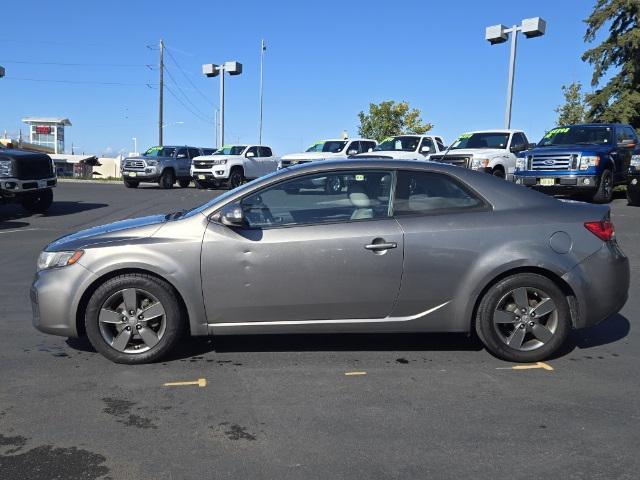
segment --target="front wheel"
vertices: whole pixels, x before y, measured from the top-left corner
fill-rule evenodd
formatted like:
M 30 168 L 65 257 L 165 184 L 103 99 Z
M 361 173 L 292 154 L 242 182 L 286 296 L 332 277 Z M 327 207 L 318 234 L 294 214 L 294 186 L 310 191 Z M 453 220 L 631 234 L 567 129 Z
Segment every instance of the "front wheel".
M 549 279 L 541 275 L 524 273 L 508 277 L 489 288 L 480 303 L 476 318 L 476 329 L 478 336 L 489 351 L 498 358 L 513 362 L 534 362 L 544 360 L 556 352 L 565 342 L 571 327 L 571 315 L 566 297 L 557 285 Z
M 492 172 L 492 175 L 499 178 L 505 179 L 505 171 L 501 168 L 494 168 Z
M 106 281 L 92 295 L 88 303 L 85 315 L 85 325 L 88 338 L 95 349 L 109 359 L 116 363 L 137 364 L 156 361 L 165 355 L 175 346 L 183 331 L 183 322 L 181 316 L 181 310 L 176 300 L 176 294 L 167 283 L 157 278 L 143 274 L 124 274 Z
M 614 189 L 612 172 L 606 168 L 603 172 L 600 178 L 597 190 L 591 199 L 595 203 L 610 203 L 613 197 L 613 187 Z
M 183 178 L 178 180 L 178 183 L 181 188 L 185 188 L 189 187 L 190 183 L 191 183 L 191 179 L 185 178 Z
M 52 189 L 45 189 L 39 191 L 33 192 L 21 197 L 20 202 L 23 207 L 30 213 L 45 213 L 49 209 L 53 202 L 53 194 Z
M 126 188 L 136 188 L 139 186 L 139 182 L 135 181 L 128 180 L 124 180 L 124 184 Z
M 228 183 L 229 189 L 234 189 L 240 186 L 244 181 L 244 177 L 243 170 L 240 168 L 234 167 L 230 173 Z
M 159 184 L 161 188 L 166 189 L 172 189 L 175 182 L 175 175 L 173 171 L 171 170 L 165 170 L 162 174 L 159 180 Z

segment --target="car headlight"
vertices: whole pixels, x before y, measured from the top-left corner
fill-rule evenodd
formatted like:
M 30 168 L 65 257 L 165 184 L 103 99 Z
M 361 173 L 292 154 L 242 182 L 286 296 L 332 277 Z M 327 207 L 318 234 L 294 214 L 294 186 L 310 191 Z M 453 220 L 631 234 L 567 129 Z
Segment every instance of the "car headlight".
M 44 251 L 40 253 L 37 262 L 37 271 L 40 271 L 48 269 L 62 267 L 74 264 L 81 258 L 84 253 L 83 249 L 82 250 L 70 251 L 52 252 Z
M 13 172 L 12 171 L 12 164 L 11 160 L 0 160 L 0 177 L 8 177 L 12 176 Z
M 213 163 L 215 165 L 223 165 L 227 164 L 227 159 L 220 159 L 218 160 L 214 160 Z
M 156 166 L 158 165 L 158 161 L 156 160 L 147 160 L 146 162 L 147 166 Z
M 489 163 L 489 159 L 481 158 L 473 158 L 471 164 L 471 168 L 475 170 L 479 170 L 478 169 L 487 167 Z
M 596 167 L 598 166 L 600 161 L 600 157 L 597 155 L 585 155 L 581 157 L 579 169 L 582 170 L 586 170 L 592 167 Z
M 630 166 L 632 166 L 639 170 L 640 166 L 640 154 L 638 155 L 634 155 L 631 157 Z

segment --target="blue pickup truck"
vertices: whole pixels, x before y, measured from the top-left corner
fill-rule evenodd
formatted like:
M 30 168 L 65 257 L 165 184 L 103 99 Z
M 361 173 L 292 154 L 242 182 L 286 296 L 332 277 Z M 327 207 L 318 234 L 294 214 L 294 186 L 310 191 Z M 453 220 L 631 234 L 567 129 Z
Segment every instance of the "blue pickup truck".
M 631 126 L 623 124 L 581 124 L 558 127 L 547 132 L 539 143 L 533 148 L 520 153 L 517 157 L 514 182 L 554 195 L 581 195 L 596 203 L 607 203 L 612 200 L 614 186 L 628 184 L 632 160 L 640 153 L 637 134 Z

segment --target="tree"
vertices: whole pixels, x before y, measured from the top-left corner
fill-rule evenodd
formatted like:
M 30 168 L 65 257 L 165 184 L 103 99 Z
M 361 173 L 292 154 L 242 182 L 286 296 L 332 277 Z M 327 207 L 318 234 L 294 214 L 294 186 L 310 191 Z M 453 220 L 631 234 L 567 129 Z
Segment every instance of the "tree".
M 381 141 L 385 138 L 403 133 L 423 134 L 432 129 L 433 125 L 429 123 L 424 123 L 420 118 L 421 113 L 419 109 L 410 109 L 409 104 L 405 101 L 397 103 L 394 101 L 384 101 L 378 104 L 370 103 L 368 115 L 361 111 L 358 115 L 360 121 L 360 125 L 358 129 L 360 135 L 365 138 L 369 138 Z
M 597 0 L 593 12 L 585 21 L 587 28 L 584 39 L 587 42 L 593 42 L 599 30 L 608 25 L 609 34 L 601 44 L 583 53 L 582 59 L 593 66 L 594 70 L 591 83 L 593 87 L 597 87 L 602 79 L 612 68 L 616 71 L 610 75 L 606 84 L 591 94 L 585 95 L 589 108 L 588 116 L 595 121 L 630 123 L 636 128 L 640 128 L 640 0 Z
M 586 107 L 583 94 L 581 90 L 583 85 L 579 82 L 572 82 L 571 84 L 562 86 L 562 90 L 565 98 L 565 103 L 557 107 L 555 111 L 558 115 L 557 125 L 567 125 L 583 123 L 586 117 Z

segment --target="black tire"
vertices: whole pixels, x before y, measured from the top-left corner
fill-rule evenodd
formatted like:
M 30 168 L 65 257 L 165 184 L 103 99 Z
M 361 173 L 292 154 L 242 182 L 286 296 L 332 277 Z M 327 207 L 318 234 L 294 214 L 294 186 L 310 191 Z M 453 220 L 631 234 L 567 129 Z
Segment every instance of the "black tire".
M 152 276 L 143 274 L 125 274 L 109 279 L 94 292 L 89 301 L 85 313 L 85 326 L 87 335 L 93 347 L 104 356 L 115 363 L 136 364 L 155 362 L 172 350 L 181 337 L 185 329 L 181 308 L 176 300 L 176 293 L 171 286 L 162 280 Z M 106 301 L 119 291 L 132 288 L 139 289 L 149 293 L 156 297 L 164 309 L 164 332 L 157 344 L 149 349 L 140 353 L 128 353 L 119 351 L 112 347 L 104 337 L 100 327 L 99 316 L 101 310 Z
M 139 182 L 138 181 L 124 180 L 124 184 L 126 188 L 138 188 L 139 184 Z
M 640 191 L 634 189 L 632 192 L 632 190 L 628 185 L 627 187 L 627 197 L 628 205 L 633 206 L 640 206 Z
M 45 189 L 27 194 L 21 197 L 20 200 L 21 205 L 31 214 L 38 213 L 45 213 L 49 209 L 53 202 L 53 193 L 52 189 Z
M 329 176 L 326 181 L 325 186 L 325 192 L 328 194 L 333 195 L 337 194 L 341 192 L 344 185 L 342 184 L 344 183 L 341 177 L 337 176 Z
M 186 188 L 190 186 L 191 180 L 190 178 L 182 178 L 178 180 L 178 183 L 181 188 Z
M 605 169 L 602 173 L 598 183 L 598 187 L 592 198 L 592 202 L 601 204 L 610 203 L 613 197 L 613 192 L 614 186 L 612 173 L 610 169 Z
M 555 283 L 546 277 L 537 274 L 521 273 L 505 278 L 490 287 L 480 302 L 475 321 L 476 332 L 487 350 L 495 356 L 506 361 L 525 363 L 540 361 L 548 358 L 560 349 L 566 340 L 571 328 L 571 312 L 565 295 Z M 525 315 L 515 307 L 513 312 L 503 309 L 504 305 L 510 307 L 511 292 L 523 289 L 529 293 L 530 302 L 535 302 L 535 292 L 546 294 L 555 307 L 552 312 L 538 317 Z M 517 321 L 498 323 L 493 320 L 496 313 L 512 314 Z M 518 332 L 524 331 L 520 348 L 510 346 L 508 342 Z M 550 335 L 543 343 L 539 338 L 543 332 Z
M 492 174 L 494 176 L 500 178 L 505 179 L 505 172 L 502 168 L 498 167 L 497 167 L 493 169 Z
M 243 169 L 240 167 L 233 167 L 230 173 L 229 179 L 227 184 L 229 189 L 234 189 L 241 185 L 245 181 Z
M 175 182 L 175 175 L 172 169 L 167 169 L 163 171 L 163 172 L 159 180 L 159 184 L 161 188 L 166 189 L 172 189 Z

